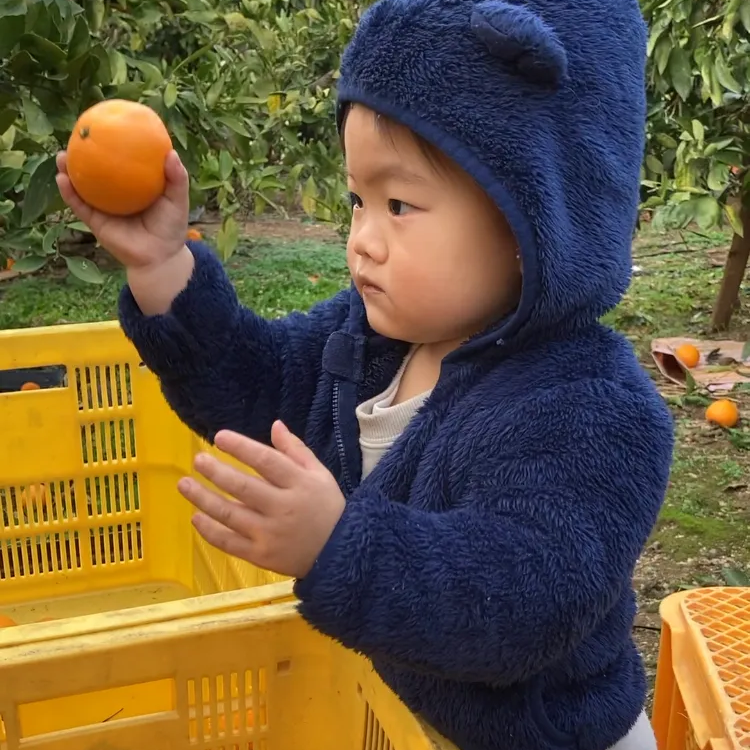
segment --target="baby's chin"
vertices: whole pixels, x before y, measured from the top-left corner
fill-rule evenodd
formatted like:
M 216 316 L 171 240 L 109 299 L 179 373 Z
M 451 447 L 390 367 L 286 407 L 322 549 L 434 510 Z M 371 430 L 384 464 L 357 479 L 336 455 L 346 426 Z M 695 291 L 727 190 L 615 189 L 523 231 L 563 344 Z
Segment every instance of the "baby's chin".
M 435 340 L 417 331 L 396 325 L 388 321 L 384 321 L 382 316 L 375 312 L 367 311 L 367 319 L 369 325 L 375 333 L 386 338 L 414 345 L 434 344 Z

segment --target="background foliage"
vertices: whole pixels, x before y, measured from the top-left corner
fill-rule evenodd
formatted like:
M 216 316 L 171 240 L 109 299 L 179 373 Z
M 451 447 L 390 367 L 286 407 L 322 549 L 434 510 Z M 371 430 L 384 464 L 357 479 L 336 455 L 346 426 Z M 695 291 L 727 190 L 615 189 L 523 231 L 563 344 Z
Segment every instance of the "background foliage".
M 79 113 L 101 98 L 118 97 L 144 101 L 164 118 L 193 179 L 192 206 L 218 210 L 223 222 L 216 244 L 226 259 L 234 252 L 240 231 L 237 218 L 245 213 L 284 212 L 299 207 L 318 220 L 339 222 L 348 211 L 332 110 L 339 57 L 360 15 L 360 1 L 343 0 L 0 0 L 0 263 L 11 257 L 20 271 L 36 271 L 51 259 L 64 258 L 71 272 L 88 281 L 102 280 L 94 263 L 75 255 L 69 243 L 82 228 L 62 212 L 54 181 L 54 153 L 64 145 Z M 750 132 L 750 0 L 640 0 L 650 29 L 648 145 L 643 167 L 643 204 L 658 225 L 684 227 L 694 221 L 704 230 L 720 225 L 730 226 L 737 236 L 744 235 L 740 197 L 750 192 Z
M 36 271 L 53 258 L 64 257 L 70 271 L 86 281 L 101 281 L 101 274 L 92 262 L 65 250 L 81 227 L 62 213 L 55 183 L 54 155 L 66 143 L 78 115 L 97 100 L 115 97 L 141 101 L 155 109 L 167 123 L 175 145 L 193 177 L 192 205 L 218 209 L 224 221 L 216 243 L 225 259 L 233 252 L 239 235 L 238 212 L 284 211 L 298 205 L 315 218 L 335 222 L 344 191 L 338 142 L 333 128 L 333 92 L 339 56 L 358 19 L 358 5 L 350 0 L 307 2 L 300 0 L 131 0 L 107 3 L 103 0 L 0 0 L 0 260 L 14 258 L 16 271 Z
M 699 0 L 642 0 L 642 10 L 650 26 L 649 53 L 649 143 L 644 166 L 645 207 L 659 208 L 655 215 L 661 223 L 684 226 L 694 221 L 704 230 L 726 222 L 738 233 L 742 233 L 737 206 L 732 200 L 749 187 L 747 166 L 750 149 L 749 115 L 750 110 L 750 0 L 726 0 L 720 3 Z

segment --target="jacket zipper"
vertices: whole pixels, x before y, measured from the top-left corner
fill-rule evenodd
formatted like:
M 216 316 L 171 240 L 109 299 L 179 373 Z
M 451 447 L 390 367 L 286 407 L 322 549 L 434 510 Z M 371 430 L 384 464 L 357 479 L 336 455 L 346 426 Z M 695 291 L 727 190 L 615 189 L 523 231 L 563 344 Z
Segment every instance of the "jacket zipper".
M 343 439 L 340 421 L 340 383 L 337 379 L 334 385 L 333 414 L 334 428 L 337 447 L 342 469 L 342 474 L 346 491 L 350 494 L 353 490 L 346 458 L 345 446 Z

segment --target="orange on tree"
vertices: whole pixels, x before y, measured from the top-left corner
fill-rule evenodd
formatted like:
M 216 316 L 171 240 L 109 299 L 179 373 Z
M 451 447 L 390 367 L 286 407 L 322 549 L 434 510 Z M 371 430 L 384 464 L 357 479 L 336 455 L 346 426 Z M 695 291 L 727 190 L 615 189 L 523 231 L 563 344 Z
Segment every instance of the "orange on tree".
M 707 421 L 714 423 L 726 428 L 731 428 L 735 426 L 739 420 L 739 410 L 735 402 L 728 399 L 721 399 L 712 403 L 707 409 L 705 415 Z
M 165 161 L 172 148 L 171 138 L 162 120 L 154 110 L 140 103 L 116 99 L 99 102 L 83 112 L 76 123 L 67 146 L 67 172 L 73 186 L 80 197 L 92 207 L 111 215 L 126 216 L 137 214 L 149 208 L 164 192 L 166 181 L 164 171 Z
M 677 359 L 686 367 L 690 369 L 696 367 L 700 360 L 700 352 L 693 344 L 686 343 L 677 347 L 674 352 Z

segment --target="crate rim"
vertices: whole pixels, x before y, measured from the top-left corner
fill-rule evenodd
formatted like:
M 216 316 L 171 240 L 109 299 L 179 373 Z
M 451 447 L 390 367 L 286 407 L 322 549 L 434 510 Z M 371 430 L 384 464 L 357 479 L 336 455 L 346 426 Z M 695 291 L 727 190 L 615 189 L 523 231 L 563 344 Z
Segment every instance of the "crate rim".
M 0 659 L 5 665 L 15 652 L 20 654 L 30 649 L 37 655 L 39 649 L 63 641 L 84 636 L 94 638 L 103 634 L 110 638 L 114 632 L 147 628 L 149 632 L 166 624 L 174 624 L 177 631 L 193 618 L 207 618 L 210 623 L 217 615 L 225 616 L 246 613 L 277 604 L 290 605 L 296 609 L 298 602 L 293 593 L 293 581 L 289 580 L 245 589 L 193 597 L 177 601 L 147 605 L 48 622 L 19 625 L 9 628 L 0 629 Z
M 24 328 L 16 328 L 0 329 L 0 339 L 16 339 L 20 336 L 29 337 L 42 337 L 47 338 L 52 335 L 58 336 L 63 335 L 68 336 L 72 333 L 91 331 L 92 329 L 111 330 L 123 331 L 118 319 L 113 320 L 56 324 L 45 326 L 36 326 Z

